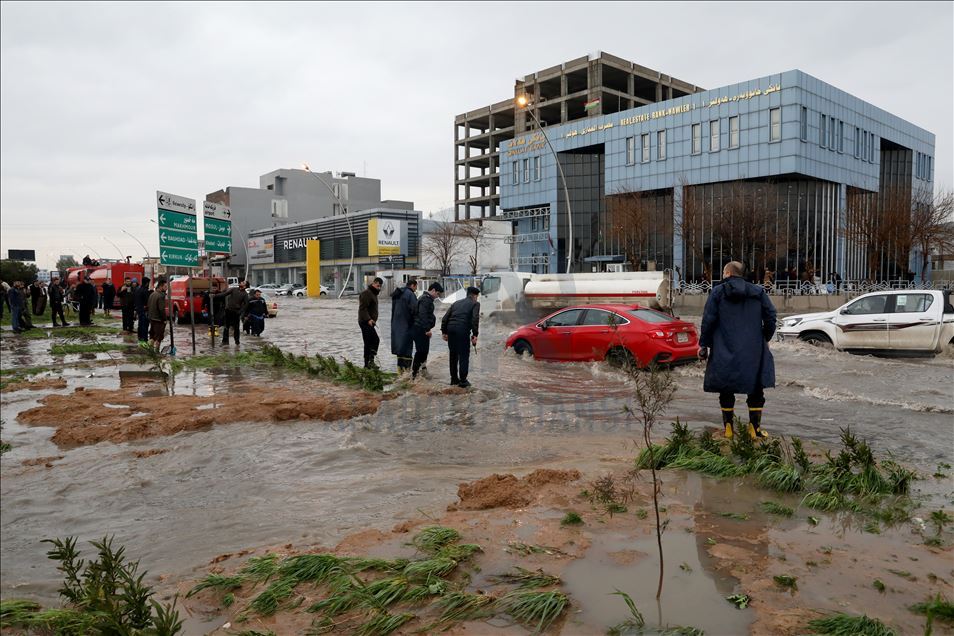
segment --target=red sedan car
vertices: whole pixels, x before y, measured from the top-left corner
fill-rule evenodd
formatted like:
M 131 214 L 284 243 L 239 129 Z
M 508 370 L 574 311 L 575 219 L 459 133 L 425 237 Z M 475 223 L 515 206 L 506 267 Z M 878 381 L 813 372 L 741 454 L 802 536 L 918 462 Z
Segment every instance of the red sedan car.
M 697 334 L 694 325 L 655 310 L 636 305 L 601 304 L 572 307 L 558 311 L 535 323 L 523 326 L 509 335 L 505 346 L 520 354 L 526 353 L 540 359 L 563 361 L 582 361 L 605 360 L 619 364 L 634 363 L 643 368 L 651 364 L 678 364 L 697 360 L 699 347 Z

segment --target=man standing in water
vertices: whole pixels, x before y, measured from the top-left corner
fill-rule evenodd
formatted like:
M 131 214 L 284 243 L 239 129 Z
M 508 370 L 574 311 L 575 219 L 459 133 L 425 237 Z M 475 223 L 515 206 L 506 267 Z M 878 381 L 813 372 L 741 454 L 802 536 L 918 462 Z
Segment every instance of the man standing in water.
M 392 353 L 397 357 L 398 373 L 402 374 L 410 370 L 412 363 L 413 344 L 412 329 L 417 309 L 418 301 L 416 297 L 417 281 L 412 279 L 407 281 L 405 288 L 397 288 L 392 295 L 391 336 Z
M 160 350 L 162 342 L 164 338 L 166 322 L 168 319 L 166 293 L 166 279 L 160 276 L 156 282 L 155 290 L 149 296 L 147 308 L 150 326 L 150 342 L 157 351 Z
M 383 279 L 376 277 L 368 287 L 359 295 L 359 305 L 358 320 L 362 335 L 364 346 L 364 368 L 378 368 L 375 361 L 380 340 L 375 328 L 378 320 L 378 295 L 383 284 Z
M 439 283 L 435 282 L 430 285 L 427 292 L 422 295 L 418 302 L 418 309 L 412 329 L 412 337 L 415 348 L 412 367 L 412 377 L 416 378 L 419 372 L 427 377 L 426 363 L 429 351 L 431 332 L 436 323 L 434 301 L 445 291 Z
M 477 300 L 481 291 L 475 287 L 469 287 L 465 298 L 454 303 L 443 317 L 441 329 L 443 339 L 448 343 L 450 355 L 450 366 L 451 384 L 465 388 L 471 386 L 467 379 L 469 368 L 470 345 L 476 347 L 479 327 L 480 304 Z
M 726 437 L 731 438 L 736 393 L 746 394 L 749 411 L 748 433 L 753 439 L 768 438 L 767 433 L 761 429 L 762 410 L 765 402 L 763 389 L 775 387 L 774 359 L 767 344 L 776 331 L 776 310 L 763 287 L 743 281 L 744 265 L 734 260 L 725 265 L 723 272 L 723 282 L 713 289 L 706 303 L 701 326 L 699 358 L 708 360 L 704 382 L 704 391 L 718 393 Z

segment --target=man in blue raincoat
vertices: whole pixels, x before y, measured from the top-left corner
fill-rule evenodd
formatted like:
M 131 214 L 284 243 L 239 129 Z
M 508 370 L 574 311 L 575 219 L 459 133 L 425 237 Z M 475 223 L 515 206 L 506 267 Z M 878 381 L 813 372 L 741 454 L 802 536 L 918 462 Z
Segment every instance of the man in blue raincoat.
M 391 326 L 391 345 L 392 353 L 397 357 L 398 371 L 402 374 L 411 369 L 413 358 L 413 337 L 412 328 L 416 317 L 418 301 L 416 296 L 417 282 L 412 279 L 407 282 L 405 287 L 396 289 L 391 296 L 392 303 Z
M 718 393 L 726 437 L 731 437 L 734 415 L 735 393 L 746 394 L 749 411 L 749 435 L 755 439 L 769 437 L 761 428 L 761 418 L 765 400 L 763 389 L 775 387 L 774 361 L 768 345 L 776 329 L 776 309 L 762 287 L 743 280 L 744 266 L 735 260 L 724 266 L 722 283 L 713 289 L 706 303 L 702 320 L 699 357 L 708 360 L 704 382 L 704 391 Z

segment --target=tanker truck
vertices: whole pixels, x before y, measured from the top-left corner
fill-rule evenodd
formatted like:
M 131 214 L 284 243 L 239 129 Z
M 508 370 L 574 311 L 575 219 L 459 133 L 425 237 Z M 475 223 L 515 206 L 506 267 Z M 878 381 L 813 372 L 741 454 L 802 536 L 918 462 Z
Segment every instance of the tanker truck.
M 603 303 L 626 303 L 641 304 L 667 312 L 671 306 L 669 277 L 667 272 L 647 272 L 582 273 L 572 274 L 535 274 L 524 272 L 495 272 L 486 276 L 481 283 L 481 317 L 500 316 L 514 316 L 521 319 L 532 319 L 566 306 Z

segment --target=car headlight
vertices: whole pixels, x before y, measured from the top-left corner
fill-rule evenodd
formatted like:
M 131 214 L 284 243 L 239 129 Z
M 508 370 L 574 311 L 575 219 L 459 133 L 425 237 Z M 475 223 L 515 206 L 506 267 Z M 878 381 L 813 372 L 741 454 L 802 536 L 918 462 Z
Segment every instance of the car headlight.
M 783 327 L 790 328 L 796 326 L 802 322 L 802 318 L 788 318 L 783 321 Z

